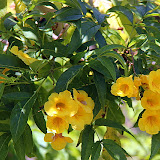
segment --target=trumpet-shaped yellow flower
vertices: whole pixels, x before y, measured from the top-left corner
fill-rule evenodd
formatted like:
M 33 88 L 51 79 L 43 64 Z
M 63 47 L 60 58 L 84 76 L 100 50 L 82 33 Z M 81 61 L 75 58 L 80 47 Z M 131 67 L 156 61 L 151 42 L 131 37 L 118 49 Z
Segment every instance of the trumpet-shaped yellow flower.
M 138 77 L 134 77 L 134 85 L 137 87 L 141 86 L 141 82 L 142 80 Z
M 66 129 L 68 129 L 69 125 L 67 121 L 63 118 L 55 116 L 47 116 L 47 121 L 46 125 L 48 130 L 59 134 L 60 133 L 61 133 Z
M 150 90 L 145 90 L 143 96 L 141 100 L 142 107 L 146 109 L 155 110 L 159 110 L 160 108 L 160 98 L 159 100 L 160 94 L 157 93 Z
M 151 91 L 152 89 L 152 91 L 160 93 L 160 69 L 156 70 L 158 71 L 151 71 L 149 74 L 149 87 Z
M 93 113 L 91 112 L 92 113 L 87 113 L 80 105 L 78 111 L 74 116 L 70 117 L 67 118 L 68 117 L 66 117 L 69 123 L 71 124 L 73 129 L 76 130 L 80 130 L 80 131 L 84 129 L 84 125 L 89 124 L 90 124 L 93 118 Z
M 62 133 L 58 134 L 55 134 L 55 137 L 53 133 L 47 133 L 46 135 L 45 133 L 44 141 L 47 142 L 51 142 L 51 145 L 54 150 L 60 150 L 64 148 L 65 148 L 66 144 L 68 143 L 72 143 L 73 141 L 70 137 L 66 137 L 62 136 Z
M 78 90 L 78 91 L 75 89 L 73 89 L 73 93 L 74 99 L 87 113 L 91 113 L 94 108 L 94 104 L 95 106 L 94 102 L 91 97 L 88 97 L 88 95 L 85 91 L 81 90 Z
M 32 58 L 27 54 L 24 53 L 20 50 L 18 50 L 18 46 L 14 46 L 10 49 L 10 53 L 11 52 L 16 55 L 19 57 L 17 58 L 19 58 L 27 65 L 29 65 L 34 62 L 38 60 L 34 58 Z
M 66 90 L 63 92 L 58 93 L 60 94 L 56 93 L 52 93 L 49 97 L 49 101 L 48 101 L 45 103 L 44 108 L 46 112 L 49 116 L 55 116 L 55 115 L 59 117 L 70 116 L 72 116 L 76 114 L 78 110 L 78 104 L 73 100 L 70 92 Z
M 148 75 L 142 75 L 140 76 L 141 82 L 141 84 L 143 88 L 143 89 L 147 90 L 145 89 L 149 89 L 149 79 Z
M 116 96 L 125 97 L 125 96 L 129 97 L 129 98 L 133 96 L 134 92 L 134 83 L 132 79 L 132 76 L 128 77 L 121 77 L 117 79 L 116 83 L 113 84 L 111 88 L 111 93 Z
M 145 131 L 150 134 L 157 134 L 160 130 L 160 115 L 159 117 L 160 111 L 155 111 L 147 110 L 143 113 L 142 118 L 139 119 L 138 125 L 140 129 L 140 130 Z

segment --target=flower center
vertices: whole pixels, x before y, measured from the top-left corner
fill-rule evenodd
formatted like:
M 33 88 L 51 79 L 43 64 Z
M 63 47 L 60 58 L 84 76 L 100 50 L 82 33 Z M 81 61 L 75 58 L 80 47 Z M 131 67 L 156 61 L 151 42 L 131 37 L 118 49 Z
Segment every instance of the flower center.
M 124 84 L 120 86 L 120 89 L 124 94 L 129 90 L 129 86 L 126 84 Z
M 61 103 L 57 103 L 56 106 L 57 109 L 60 110 L 63 108 L 65 108 L 65 104 L 60 102 Z
M 147 99 L 147 102 L 149 106 L 153 106 L 154 105 L 154 101 L 151 99 Z
M 147 119 L 149 124 L 151 125 L 155 125 L 157 120 L 158 119 L 154 116 L 149 116 Z
M 79 102 L 83 104 L 83 105 L 87 105 L 87 102 L 82 100 L 82 101 Z

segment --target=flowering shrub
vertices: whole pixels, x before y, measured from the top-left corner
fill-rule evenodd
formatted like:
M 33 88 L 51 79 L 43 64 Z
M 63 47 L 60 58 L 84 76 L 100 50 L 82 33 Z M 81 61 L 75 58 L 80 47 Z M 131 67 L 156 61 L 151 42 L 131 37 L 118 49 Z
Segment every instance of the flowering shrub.
M 0 117 L 0 160 L 22 160 L 30 158 L 41 160 L 60 159 L 95 160 L 101 159 L 110 160 L 114 159 L 127 160 L 130 156 L 134 159 L 154 159 L 154 157 L 159 156 L 160 142 L 160 102 L 159 98 L 160 92 L 160 68 L 159 64 L 160 44 L 160 30 L 159 1 L 143 1 L 95 0 L 9 0 L 9 1 L 3 0 L 0 6 Z M 151 142 L 146 144 L 147 140 Z

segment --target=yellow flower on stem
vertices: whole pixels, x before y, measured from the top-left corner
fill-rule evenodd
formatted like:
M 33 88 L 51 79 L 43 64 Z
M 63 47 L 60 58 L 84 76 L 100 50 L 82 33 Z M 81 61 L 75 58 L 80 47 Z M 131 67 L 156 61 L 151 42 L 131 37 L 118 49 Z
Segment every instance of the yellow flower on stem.
M 74 99 L 78 104 L 79 105 L 88 113 L 91 113 L 94 108 L 94 104 L 95 106 L 94 102 L 91 97 L 88 97 L 88 95 L 85 91 L 81 90 L 78 90 L 78 91 L 75 89 L 73 89 L 73 93 Z
M 156 70 L 158 71 L 151 71 L 149 74 L 149 87 L 151 91 L 152 89 L 152 91 L 160 93 L 160 69 Z
M 73 100 L 70 92 L 66 90 L 63 92 L 58 93 L 60 94 L 56 93 L 52 93 L 49 97 L 47 102 L 45 103 L 44 108 L 46 112 L 49 116 L 55 116 L 55 115 L 59 117 L 70 116 L 72 116 L 76 114 L 78 110 L 78 104 Z
M 66 144 L 68 143 L 72 143 L 73 141 L 70 137 L 66 137 L 62 136 L 62 133 L 58 134 L 55 134 L 55 135 L 52 133 L 46 133 L 44 139 L 45 142 L 51 142 L 51 145 L 54 150 L 60 150 L 64 148 L 65 148 Z
M 55 116 L 47 116 L 47 120 L 46 125 L 48 130 L 56 133 L 61 133 L 66 129 L 68 129 L 69 125 L 67 121 L 63 118 Z
M 149 79 L 148 75 L 142 75 L 140 76 L 141 82 L 141 84 L 143 88 L 143 89 L 147 90 L 145 89 L 149 89 Z
M 19 57 L 17 58 L 19 58 L 27 65 L 29 65 L 34 62 L 38 60 L 34 58 L 31 58 L 28 54 L 24 53 L 20 50 L 18 50 L 18 46 L 14 46 L 10 49 L 10 53 L 11 52 L 16 55 Z
M 160 94 L 157 93 L 150 90 L 145 90 L 143 96 L 141 100 L 141 104 L 143 108 L 151 110 L 159 110 L 160 108 L 160 98 L 159 100 Z
M 86 124 L 90 124 L 92 122 L 93 118 L 93 113 L 91 112 L 92 113 L 87 113 L 80 105 L 78 111 L 74 116 L 70 117 L 66 117 L 68 122 L 71 124 L 73 129 L 76 130 L 80 130 L 80 131 L 84 129 L 84 127 Z
M 116 83 L 114 83 L 111 87 L 111 93 L 116 96 L 124 97 L 127 96 L 128 98 L 132 97 L 132 96 L 134 92 L 134 83 L 132 79 L 132 76 L 128 77 L 121 77 L 117 79 Z
M 138 125 L 140 129 L 140 130 L 145 131 L 149 134 L 157 134 L 160 130 L 160 115 L 159 117 L 160 111 L 155 111 L 147 110 L 142 114 L 142 118 L 139 119 Z

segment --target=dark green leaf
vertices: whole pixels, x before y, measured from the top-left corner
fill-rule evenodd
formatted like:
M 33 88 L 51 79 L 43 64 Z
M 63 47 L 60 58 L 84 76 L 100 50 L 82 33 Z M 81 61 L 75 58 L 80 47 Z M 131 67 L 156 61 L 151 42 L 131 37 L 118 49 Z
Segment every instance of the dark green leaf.
M 41 2 L 36 5 L 38 6 L 43 6 L 41 5 L 50 6 L 55 9 L 58 10 L 58 9 L 55 4 L 54 4 L 50 2 Z
M 107 90 L 104 76 L 100 73 L 96 71 L 94 71 L 94 79 L 98 95 L 99 100 L 101 104 L 101 107 L 104 109 L 102 110 L 106 110 L 103 108 L 105 108 L 106 94 Z
M 96 160 L 100 157 L 101 147 L 101 143 L 102 142 L 98 141 L 97 142 L 93 144 L 92 153 L 92 155 L 91 160 Z
M 98 43 L 100 49 L 101 48 L 107 45 L 106 41 L 101 32 L 99 30 L 95 35 L 95 39 Z
M 4 82 L 3 84 L 2 82 L 0 85 L 0 100 L 1 98 L 2 97 L 5 86 Z
M 63 8 L 55 13 L 57 14 L 57 15 L 54 20 L 55 22 L 58 21 L 58 22 L 65 21 L 70 21 L 77 20 L 83 17 L 82 16 L 82 15 L 79 9 L 67 7 L 66 7 L 64 8 Z
M 108 107 L 107 110 L 107 116 L 106 114 L 107 118 L 108 119 L 114 121 L 120 124 L 124 124 L 125 122 L 125 118 L 120 108 L 117 103 L 113 100 L 111 101 L 109 101 L 107 107 Z
M 24 100 L 22 103 L 22 101 L 17 103 L 17 104 L 13 109 L 11 114 L 11 118 L 10 122 L 11 132 L 14 143 L 15 142 L 17 141 L 24 131 L 25 127 L 27 123 L 28 117 L 31 109 L 34 104 L 35 101 L 37 97 L 37 92 L 35 92 L 29 100 L 24 104 Z
M 82 65 L 76 65 L 69 68 L 69 69 L 62 73 L 62 74 L 58 80 L 56 85 L 54 89 L 55 92 L 59 92 L 63 91 L 67 89 L 69 84 L 71 83 L 74 78 L 79 72 L 83 67 Z
M 10 116 L 11 112 L 7 111 L 0 111 L 0 120 L 5 120 L 10 118 Z
M 113 140 L 109 139 L 104 139 L 102 140 L 103 144 L 104 147 L 113 158 L 117 160 L 127 160 L 126 156 L 124 155 L 127 154 L 128 156 L 128 153 L 115 142 Z
M 97 59 L 101 62 L 104 67 L 106 67 L 107 71 L 108 70 L 112 77 L 115 82 L 116 80 L 116 73 L 115 68 L 112 62 L 109 58 L 102 56 L 104 57 L 98 57 Z
M 23 136 L 22 134 L 16 142 L 14 142 L 14 149 L 15 149 L 18 160 L 25 160 L 25 148 Z
M 131 21 L 129 22 L 133 23 L 133 14 L 129 8 L 122 6 L 115 6 L 113 7 L 107 11 L 110 12 L 118 12 L 116 11 L 123 13 L 126 17 L 127 15 L 127 18 Z
M 30 156 L 33 151 L 33 146 L 34 144 L 33 143 L 32 132 L 29 125 L 27 124 L 23 134 L 23 138 L 25 149 L 25 151 L 26 155 L 30 157 Z
M 11 134 L 9 133 L 5 133 L 1 135 L 0 138 L 0 160 L 5 160 L 8 152 L 8 144 L 11 139 Z
M 27 68 L 29 67 L 25 65 L 20 59 L 15 56 L 3 54 L 0 54 L 0 67 L 15 68 Z
M 30 98 L 32 96 L 31 93 L 25 92 L 10 92 L 12 93 L 7 93 L 2 96 L 2 98 L 4 98 L 12 100 L 22 100 Z
M 9 125 L 4 123 L 0 123 L 0 132 L 10 132 L 10 126 Z
M 88 126 L 90 125 L 86 126 L 83 132 L 82 139 L 82 147 L 81 156 L 81 160 L 88 160 L 92 152 L 92 147 L 94 143 L 94 132 L 92 128 L 92 126 Z
M 151 50 L 153 50 L 158 54 L 160 54 L 160 47 L 154 43 L 150 42 L 148 45 Z
M 120 124 L 114 121 L 107 119 L 99 118 L 101 119 L 98 119 L 95 121 L 95 125 L 101 126 L 105 126 L 112 127 L 118 129 L 119 129 L 128 133 L 134 137 L 127 129 Z

